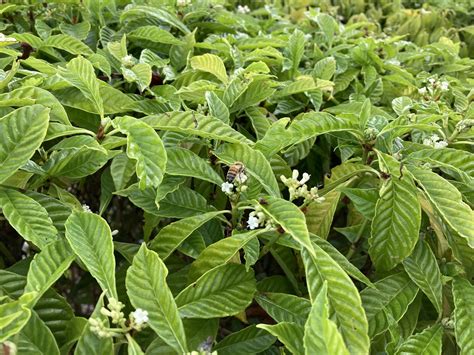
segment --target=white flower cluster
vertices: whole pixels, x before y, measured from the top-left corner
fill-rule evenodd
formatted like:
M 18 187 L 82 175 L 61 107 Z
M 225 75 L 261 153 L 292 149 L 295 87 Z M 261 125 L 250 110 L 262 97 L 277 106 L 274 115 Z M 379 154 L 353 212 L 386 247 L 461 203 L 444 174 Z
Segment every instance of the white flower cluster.
M 242 14 L 246 14 L 251 12 L 250 8 L 246 5 L 243 6 L 239 5 L 238 4 L 237 11 L 238 12 Z
M 244 172 L 240 172 L 240 173 L 236 175 L 233 181 L 234 182 L 225 181 L 225 182 L 221 184 L 221 191 L 230 196 L 230 195 L 234 195 L 234 187 L 236 188 L 236 192 L 241 193 L 239 192 L 244 192 L 246 191 L 248 187 L 245 183 L 248 179 L 248 177 Z
M 100 310 L 101 314 L 111 318 L 113 324 L 123 324 L 125 323 L 125 319 L 124 314 L 121 310 L 123 309 L 125 305 L 121 302 L 112 297 L 111 297 L 107 306 L 107 308 L 103 306 Z
M 260 227 L 266 227 L 270 228 L 275 226 L 274 225 L 273 220 L 266 215 L 260 205 L 255 205 L 254 207 L 254 211 L 250 212 L 247 224 L 248 229 L 252 230 L 256 229 Z
M 191 0 L 177 0 L 177 3 L 176 3 L 178 7 L 183 7 L 187 6 L 191 4 Z
M 122 56 L 121 62 L 123 66 L 128 67 L 133 67 L 137 62 L 137 60 L 130 54 L 123 57 Z
M 428 85 L 417 90 L 419 94 L 424 96 L 428 94 L 431 96 L 433 96 L 439 91 L 443 92 L 447 92 L 449 89 L 449 82 L 447 81 L 439 81 L 434 78 L 430 78 L 428 79 L 429 85 Z
M 87 204 L 83 204 L 82 207 L 83 211 L 86 212 L 92 213 L 92 211 L 88 205 Z
M 18 41 L 15 38 L 11 37 L 7 37 L 2 33 L 0 33 L 0 43 L 8 43 L 8 44 L 12 43 L 16 43 Z
M 449 144 L 446 141 L 441 139 L 437 134 L 433 134 L 433 135 L 423 139 L 423 144 L 429 146 L 434 147 L 432 148 L 438 149 L 446 147 Z
M 89 322 L 90 330 L 100 337 L 105 338 L 114 336 L 121 332 L 124 333 L 133 329 L 139 331 L 144 328 L 149 320 L 147 311 L 137 307 L 135 311 L 130 313 L 129 318 L 129 327 L 126 326 L 126 319 L 122 310 L 126 305 L 112 297 L 111 297 L 107 306 L 100 309 L 100 313 L 105 316 L 110 318 L 112 323 L 120 326 L 122 328 L 114 329 L 108 328 L 105 320 L 98 319 L 90 317 Z
M 474 127 L 474 119 L 464 119 L 462 120 L 456 124 L 456 130 L 462 133 L 467 131 L 472 127 Z
M 292 178 L 286 178 L 283 174 L 280 178 L 283 183 L 288 187 L 290 196 L 290 202 L 298 198 L 303 197 L 306 203 L 312 201 L 321 202 L 325 201 L 323 197 L 319 197 L 318 192 L 318 188 L 316 187 L 309 189 L 306 183 L 310 180 L 310 175 L 306 173 L 302 173 L 302 179 L 298 180 L 299 175 L 299 171 L 295 169 L 292 174 Z

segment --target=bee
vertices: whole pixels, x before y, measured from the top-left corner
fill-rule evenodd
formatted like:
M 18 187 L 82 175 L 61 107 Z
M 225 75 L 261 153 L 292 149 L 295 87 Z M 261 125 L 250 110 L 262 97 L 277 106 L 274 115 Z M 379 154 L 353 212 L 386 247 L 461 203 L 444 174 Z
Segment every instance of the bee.
M 236 161 L 230 166 L 226 176 L 227 181 L 231 183 L 237 178 L 238 181 L 242 181 L 244 176 L 245 176 L 245 167 L 243 163 L 238 161 Z

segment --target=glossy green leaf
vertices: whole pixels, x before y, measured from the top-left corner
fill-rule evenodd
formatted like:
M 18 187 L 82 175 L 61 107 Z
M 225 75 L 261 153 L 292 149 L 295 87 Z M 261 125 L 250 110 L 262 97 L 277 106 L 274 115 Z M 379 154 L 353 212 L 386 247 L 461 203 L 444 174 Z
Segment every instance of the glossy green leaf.
M 466 239 L 470 247 L 474 249 L 474 211 L 466 204 L 462 200 L 461 193 L 451 184 L 446 180 L 437 174 L 430 171 L 413 167 L 409 167 L 410 171 L 413 175 L 415 179 L 422 187 L 431 203 L 447 224 L 462 237 Z
M 303 326 L 295 323 L 287 322 L 281 322 L 275 325 L 259 324 L 256 326 L 267 331 L 271 334 L 277 337 L 280 342 L 293 354 L 305 354 L 304 350 L 303 341 L 304 330 Z
M 459 278 L 454 278 L 452 286 L 455 307 L 454 311 L 454 315 L 456 342 L 461 350 L 461 354 L 465 354 L 468 355 L 474 351 L 473 323 L 474 307 L 474 286 L 467 280 Z
M 313 244 L 314 252 L 310 252 L 305 249 L 302 250 L 302 254 L 310 297 L 313 303 L 326 280 L 328 287 L 328 298 L 330 306 L 335 314 L 335 320 L 341 333 L 349 352 L 358 353 L 367 353 L 369 350 L 368 326 L 366 315 L 362 306 L 362 302 L 358 291 L 348 276 L 338 264 L 324 251 L 318 246 Z
M 382 270 L 390 270 L 411 254 L 418 240 L 421 218 L 421 210 L 417 195 L 417 190 L 411 178 L 405 175 L 403 178 L 399 179 L 393 177 L 384 183 L 380 192 L 380 197 L 376 204 L 375 215 L 372 221 L 371 236 L 369 239 L 369 253 L 376 267 Z
M 154 130 L 150 126 L 143 122 L 128 116 L 115 118 L 112 124 L 123 133 L 127 135 L 127 154 L 129 158 L 136 160 L 136 171 L 137 175 L 140 180 L 139 185 L 142 190 L 148 186 L 158 187 L 162 181 L 165 172 L 167 160 L 167 155 L 162 140 Z
M 418 292 L 418 288 L 405 273 L 399 273 L 387 277 L 374 283 L 375 288 L 366 288 L 360 293 L 369 325 L 369 334 L 372 338 L 388 329 L 389 323 L 387 317 L 387 313 L 396 321 L 400 320 L 407 310 L 409 306 L 414 300 Z
M 329 319 L 329 305 L 327 295 L 327 281 L 325 281 L 317 297 L 313 300 L 312 307 L 304 328 L 304 334 L 303 343 L 304 341 L 305 354 L 349 354 L 342 337 L 337 328 L 336 324 Z
M 215 55 L 211 54 L 203 54 L 205 55 L 196 56 L 192 57 L 190 63 L 193 69 L 211 73 L 215 76 L 222 82 L 225 84 L 227 83 L 228 79 L 225 67 L 222 59 Z
M 274 336 L 258 328 L 254 325 L 250 325 L 242 330 L 232 333 L 220 341 L 213 349 L 213 351 L 217 351 L 218 354 L 253 354 L 262 352 L 271 346 L 276 340 Z
M 396 354 L 404 355 L 415 354 L 427 354 L 440 355 L 442 352 L 442 343 L 443 329 L 441 325 L 437 324 L 411 336 L 398 348 Z
M 256 289 L 256 282 L 254 277 L 253 270 L 246 271 L 244 265 L 230 263 L 219 266 L 208 271 L 178 294 L 176 300 L 181 316 L 188 318 L 207 318 L 222 317 L 234 315 L 245 309 L 251 302 Z
M 33 243 L 42 249 L 51 243 L 58 239 L 58 233 L 46 209 L 38 202 L 24 194 L 15 190 L 0 187 L 0 205 L 3 214 L 13 228 L 25 239 Z
M 4 181 L 9 177 L 29 160 L 40 146 L 46 134 L 49 120 L 49 109 L 41 105 L 34 105 L 20 108 L 6 115 L 0 119 L 0 182 Z
M 435 307 L 440 315 L 442 311 L 442 277 L 435 255 L 427 243 L 423 241 L 419 241 L 412 254 L 403 261 L 404 268 L 410 277 L 427 296 Z
M 91 275 L 96 279 L 103 291 L 107 293 L 108 297 L 113 297 L 118 299 L 115 281 L 115 258 L 113 252 L 113 242 L 110 228 L 106 221 L 101 217 L 90 212 L 74 211 L 67 220 L 66 225 L 66 236 L 74 252 L 86 266 Z
M 18 349 L 18 353 L 33 354 L 44 354 L 59 355 L 60 353 L 57 343 L 51 331 L 39 317 L 35 312 L 32 312 L 28 323 L 24 326 L 19 335 Z
M 213 170 L 210 164 L 193 152 L 187 149 L 175 147 L 171 149 L 171 147 L 166 149 L 168 158 L 166 169 L 167 173 L 171 175 L 185 176 L 189 176 L 208 181 L 219 186 L 224 182 L 217 172 Z
M 255 239 L 263 230 L 256 230 L 243 233 L 233 234 L 232 236 L 220 240 L 208 246 L 191 265 L 188 275 L 188 280 L 193 281 L 197 279 L 207 271 L 213 268 L 231 261 L 236 253 L 253 239 Z
M 211 116 L 207 116 L 197 113 L 187 111 L 185 112 L 176 112 L 145 117 L 143 121 L 156 129 L 196 135 L 205 138 L 209 138 L 222 140 L 233 143 L 251 143 L 251 141 L 241 134 L 219 119 Z
M 271 216 L 274 221 L 278 224 L 287 232 L 299 243 L 305 248 L 310 251 L 312 251 L 312 246 L 305 220 L 305 216 L 297 206 L 290 202 L 277 197 L 273 197 L 269 196 L 264 198 L 264 202 L 260 201 L 260 205 L 263 210 Z
M 133 306 L 147 311 L 149 318 L 149 325 L 158 335 L 178 353 L 187 353 L 186 339 L 182 322 L 179 315 L 176 303 L 166 283 L 166 278 L 168 274 L 168 270 L 156 252 L 147 249 L 146 245 L 142 244 L 139 251 L 134 257 L 132 265 L 128 270 L 126 280 L 127 293 Z
M 36 254 L 31 262 L 27 277 L 27 283 L 25 287 L 25 292 L 29 292 L 33 291 L 37 292 L 37 297 L 41 297 L 45 291 L 55 283 L 69 267 L 74 260 L 75 256 L 66 239 L 61 239 L 47 245 L 40 253 Z
M 309 313 L 311 309 L 311 303 L 309 300 L 294 295 L 282 293 L 264 293 L 256 295 L 255 299 L 260 306 L 277 322 L 288 322 L 297 324 L 303 326 L 306 322 Z
M 229 211 L 217 211 L 215 212 L 210 212 L 182 219 L 168 225 L 163 228 L 152 241 L 150 248 L 158 253 L 162 259 L 166 259 L 183 241 L 191 235 L 191 233 L 210 220 Z
M 100 114 L 102 118 L 104 114 L 104 107 L 99 87 L 99 83 L 92 65 L 89 61 L 81 56 L 78 57 L 70 61 L 60 73 L 61 77 L 63 78 L 74 87 L 80 90 L 85 97 L 92 102 L 96 109 L 96 113 Z

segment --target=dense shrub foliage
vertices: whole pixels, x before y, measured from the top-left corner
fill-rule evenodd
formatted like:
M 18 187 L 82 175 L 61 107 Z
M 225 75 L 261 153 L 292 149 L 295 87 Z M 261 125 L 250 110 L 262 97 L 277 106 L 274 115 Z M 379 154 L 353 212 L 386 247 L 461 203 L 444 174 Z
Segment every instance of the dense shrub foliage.
M 0 12 L 0 345 L 4 354 L 173 354 L 177 353 L 260 354 L 474 354 L 474 248 L 474 89 L 474 27 L 469 25 L 474 15 L 468 1 L 433 1 L 421 5 L 408 1 L 252 1 L 242 2 L 171 0 L 67 0 L 61 1 L 2 1 Z

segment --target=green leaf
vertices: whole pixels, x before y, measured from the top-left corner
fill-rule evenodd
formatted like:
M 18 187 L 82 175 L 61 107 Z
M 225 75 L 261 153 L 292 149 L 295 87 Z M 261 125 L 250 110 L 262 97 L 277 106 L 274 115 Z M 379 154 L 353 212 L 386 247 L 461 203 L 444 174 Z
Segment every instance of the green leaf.
M 404 268 L 410 277 L 426 295 L 435 307 L 440 315 L 442 312 L 442 279 L 440 270 L 434 253 L 426 242 L 420 240 L 414 250 L 412 254 L 403 261 Z
M 25 293 L 17 300 L 4 303 L 7 298 L 0 298 L 1 303 L 0 306 L 0 343 L 2 343 L 13 335 L 17 334 L 27 323 L 31 316 L 31 310 L 30 305 L 36 296 L 34 292 L 32 293 Z
M 211 165 L 206 161 L 190 150 L 178 147 L 168 147 L 166 150 L 168 157 L 166 169 L 168 174 L 182 176 L 189 176 L 208 181 L 217 185 L 220 186 L 224 181 L 216 171 L 212 169 Z
M 188 318 L 210 318 L 231 316 L 237 314 L 245 309 L 251 302 L 256 289 L 256 282 L 254 276 L 253 270 L 246 271 L 244 265 L 231 263 L 219 266 L 210 270 L 178 294 L 176 300 L 181 316 Z
M 217 77 L 222 83 L 227 84 L 228 79 L 225 66 L 221 58 L 217 56 L 212 54 L 207 53 L 199 56 L 195 56 L 191 58 L 190 63 L 193 69 L 202 71 L 210 73 Z
M 57 240 L 57 231 L 45 208 L 33 199 L 15 190 L 0 187 L 0 205 L 3 214 L 13 228 L 25 239 L 35 244 L 41 249 L 45 248 L 48 244 Z
M 69 267 L 74 260 L 75 256 L 70 247 L 66 239 L 61 239 L 47 245 L 40 253 L 36 254 L 30 264 L 30 267 L 27 276 L 27 282 L 24 293 L 35 291 L 37 292 L 37 298 L 41 297 L 47 289 L 55 283 Z
M 275 325 L 259 324 L 256 326 L 267 331 L 271 334 L 277 337 L 280 342 L 293 354 L 304 354 L 303 338 L 304 334 L 304 330 L 303 326 L 295 323 L 287 322 L 281 322 Z
M 101 217 L 90 212 L 74 211 L 68 219 L 65 226 L 66 230 L 66 236 L 74 252 L 86 266 L 92 276 L 96 279 L 103 291 L 107 292 L 108 297 L 118 298 L 115 282 L 115 258 L 113 252 L 113 242 L 110 228 L 106 221 Z
M 415 179 L 422 187 L 433 206 L 441 216 L 445 222 L 447 224 L 462 237 L 465 238 L 471 248 L 474 248 L 474 213 L 468 205 L 463 202 L 461 193 L 451 184 L 446 180 L 437 174 L 427 170 L 413 167 L 409 167 L 410 172 L 412 173 Z
M 343 254 L 329 242 L 317 236 L 310 234 L 311 240 L 316 244 L 330 256 L 333 260 L 337 262 L 342 269 L 350 276 L 369 286 L 373 286 L 372 282 L 355 266 L 348 260 L 346 258 Z
M 288 322 L 304 326 L 311 308 L 311 303 L 309 300 L 294 295 L 282 293 L 263 293 L 258 295 L 254 298 L 260 306 L 277 322 Z
M 60 70 L 59 75 L 74 87 L 80 90 L 83 95 L 91 102 L 92 102 L 96 109 L 96 113 L 100 114 L 102 118 L 104 115 L 104 107 L 101 94 L 100 95 L 99 83 L 95 73 L 94 67 L 92 65 L 89 61 L 81 56 L 78 56 L 70 61 L 67 65 L 65 69 Z
M 112 338 L 104 338 L 100 337 L 91 330 L 88 323 L 83 329 L 83 331 L 77 343 L 74 353 L 74 355 L 85 355 L 89 354 L 96 355 L 110 355 L 114 354 L 113 349 L 113 342 Z M 91 317 L 100 321 L 102 321 L 106 328 L 110 326 L 108 317 L 104 315 L 100 312 L 101 308 L 105 306 L 104 301 L 104 292 L 100 297 L 91 316 Z
M 388 314 L 397 322 L 403 317 L 409 306 L 414 300 L 418 292 L 418 288 L 405 273 L 398 273 L 387 277 L 375 283 L 375 288 L 366 288 L 360 294 L 369 325 L 369 334 L 372 338 L 388 329 L 389 325 Z
M 237 143 L 241 142 L 246 144 L 253 143 L 243 135 L 233 129 L 228 125 L 219 119 L 211 116 L 207 116 L 189 111 L 177 112 L 144 117 L 142 120 L 151 126 L 156 129 L 176 132 L 196 135 L 201 137 L 221 140 L 233 143 Z
M 396 354 L 405 355 L 414 354 L 412 355 L 421 354 L 426 354 L 441 355 L 442 349 L 442 343 L 443 329 L 441 325 L 437 324 L 411 336 L 405 341 L 401 345 L 397 350 Z
M 212 91 L 208 91 L 205 95 L 207 104 L 208 104 L 209 110 L 210 115 L 219 119 L 224 122 L 224 123 L 229 124 L 229 111 L 227 107 L 221 99 Z
M 461 355 L 467 355 L 473 353 L 474 349 L 473 323 L 474 311 L 474 286 L 467 280 L 459 278 L 454 278 L 452 286 L 455 307 L 454 312 L 456 342 L 461 350 Z
M 260 151 L 255 150 L 244 144 L 223 144 L 214 153 L 218 158 L 229 166 L 233 164 L 237 161 L 243 162 L 246 171 L 249 175 L 257 180 L 269 194 L 276 197 L 280 196 L 279 187 L 269 162 Z
M 49 176 L 54 177 L 65 177 L 73 179 L 77 179 L 91 175 L 100 169 L 108 161 L 109 157 L 106 150 L 99 146 L 97 147 L 85 145 L 79 148 L 73 148 L 63 149 L 53 152 L 48 160 L 43 167 Z
M 0 183 L 4 181 L 9 177 L 29 160 L 40 146 L 46 134 L 48 126 L 50 110 L 41 105 L 34 105 L 20 108 L 0 118 Z
M 300 62 L 304 54 L 305 40 L 304 33 L 296 28 L 289 38 L 288 45 L 288 49 L 289 55 L 292 65 L 291 70 L 293 76 L 297 72 Z
M 93 54 L 93 51 L 85 44 L 79 40 L 73 37 L 66 34 L 57 34 L 59 35 L 50 36 L 44 43 L 42 47 L 51 47 L 66 51 L 72 54 L 77 55 L 84 55 L 88 56 Z
M 197 229 L 210 220 L 220 215 L 229 212 L 225 210 L 224 211 L 210 212 L 182 219 L 172 223 L 164 227 L 151 242 L 150 248 L 158 253 L 162 259 L 166 259 L 174 250 L 180 246 L 183 241 L 187 238 Z
M 139 251 L 134 257 L 132 265 L 128 270 L 126 280 L 127 293 L 133 306 L 147 311 L 149 318 L 149 325 L 160 337 L 178 353 L 187 353 L 186 339 L 183 324 L 180 318 L 175 301 L 166 283 L 166 278 L 168 274 L 166 267 L 160 258 L 155 252 L 148 250 L 145 244 L 142 244 Z
M 218 344 L 214 346 L 212 350 L 217 352 L 219 355 L 247 354 L 253 354 L 260 353 L 269 348 L 276 340 L 274 336 L 258 328 L 254 325 L 251 325 L 241 330 L 233 333 L 221 340 Z
M 35 312 L 32 312 L 28 323 L 24 326 L 19 335 L 18 350 L 18 354 L 39 354 L 58 355 L 60 354 L 58 346 L 54 337 L 51 331 Z
M 313 301 L 310 314 L 304 328 L 304 342 L 305 354 L 349 354 L 342 337 L 337 328 L 336 324 L 329 319 L 329 305 L 327 295 L 327 281 L 325 281 L 318 295 Z
M 144 353 L 141 348 L 139 344 L 134 340 L 130 334 L 131 333 L 127 333 L 126 336 L 128 343 L 127 350 L 129 355 L 143 355 Z
M 113 125 L 123 133 L 127 135 L 127 153 L 128 157 L 137 161 L 136 166 L 136 172 L 139 179 L 139 186 L 142 190 L 148 186 L 158 187 L 161 183 L 163 179 L 166 167 L 167 159 L 166 151 L 161 139 L 155 131 L 147 124 L 132 117 L 126 116 L 113 119 Z
M 284 142 L 284 146 L 288 146 L 300 143 L 310 138 L 323 134 L 334 132 L 349 132 L 360 136 L 358 123 L 354 120 L 335 117 L 330 114 L 321 112 L 309 112 L 301 115 L 294 119 L 288 129 L 289 139 Z
M 135 173 L 135 164 L 133 160 L 128 158 L 126 154 L 124 153 L 118 155 L 112 159 L 111 168 L 111 173 L 114 184 L 116 191 L 121 190 L 126 187 L 127 184 Z
M 315 234 L 324 239 L 327 239 L 334 217 L 339 201 L 341 193 L 337 190 L 334 190 L 324 195 L 324 201 L 320 202 L 312 202 L 308 205 L 305 213 L 306 221 L 308 228 L 310 232 Z
M 389 180 L 385 182 L 380 191 L 380 197 L 376 204 L 375 215 L 372 221 L 371 230 L 371 235 L 369 239 L 369 253 L 376 267 L 381 270 L 390 270 L 410 255 L 418 240 L 421 218 L 421 211 L 420 204 L 417 197 L 417 189 L 413 181 L 409 176 L 405 175 L 400 179 L 392 176 Z
M 379 195 L 377 189 L 367 189 L 351 188 L 343 187 L 338 189 L 346 195 L 351 201 L 356 209 L 366 218 L 370 220 L 374 219 L 375 212 L 375 208 Z
M 233 234 L 232 236 L 220 240 L 208 246 L 191 265 L 188 274 L 188 280 L 194 281 L 204 274 L 204 273 L 213 268 L 231 261 L 236 253 L 259 234 L 263 232 L 263 230 L 256 230 L 243 233 Z
M 281 198 L 268 196 L 264 198 L 264 202 L 260 201 L 260 205 L 263 210 L 272 217 L 273 220 L 277 223 L 299 243 L 305 248 L 310 251 L 313 250 L 305 220 L 305 216 L 301 210 L 294 204 Z
M 51 109 L 50 114 L 50 120 L 59 122 L 65 125 L 71 126 L 66 112 L 64 108 L 58 100 L 53 94 L 48 91 L 38 87 L 30 86 L 22 86 L 22 87 L 6 93 L 0 95 L 0 102 L 3 101 L 4 102 L 10 99 L 30 99 L 34 100 L 34 103 L 44 106 Z
M 474 177 L 474 154 L 462 150 L 447 148 L 441 149 L 423 149 L 410 154 L 407 159 L 421 162 L 428 163 L 433 167 L 439 167 L 448 169 L 453 172 L 455 177 L 460 176 L 461 180 L 468 184 L 472 184 Z
M 121 23 L 125 20 L 141 19 L 143 18 L 147 19 L 151 18 L 158 21 L 175 27 L 184 33 L 190 33 L 190 31 L 182 22 L 178 20 L 177 16 L 173 13 L 169 12 L 165 9 L 156 7 L 148 6 L 138 6 L 134 5 L 136 6 L 131 6 L 121 13 L 120 17 Z
M 312 74 L 315 79 L 319 78 L 325 80 L 331 80 L 331 79 L 336 71 L 336 61 L 334 57 L 327 57 L 318 61 L 315 65 Z
M 169 44 L 173 44 L 180 45 L 184 43 L 175 37 L 168 31 L 161 28 L 157 26 L 142 26 L 130 32 L 127 36 L 132 39 L 145 40 L 158 43 Z
M 302 256 L 305 267 L 306 276 L 310 297 L 313 303 L 325 281 L 328 283 L 328 297 L 331 308 L 334 312 L 334 316 L 348 350 L 353 353 L 362 354 L 368 353 L 369 349 L 368 325 L 366 317 L 358 290 L 348 276 L 338 264 L 325 252 L 318 246 L 313 243 L 314 252 L 310 252 L 305 249 L 302 250 Z

